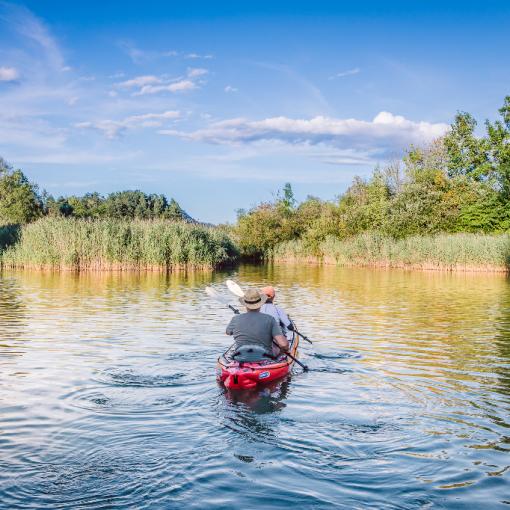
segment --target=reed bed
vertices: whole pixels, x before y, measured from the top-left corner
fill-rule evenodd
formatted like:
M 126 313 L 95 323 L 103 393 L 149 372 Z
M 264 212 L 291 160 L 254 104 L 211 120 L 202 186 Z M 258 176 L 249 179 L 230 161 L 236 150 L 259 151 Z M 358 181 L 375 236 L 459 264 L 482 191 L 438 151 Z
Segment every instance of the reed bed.
M 0 227 L 0 250 L 0 262 L 3 267 L 63 270 L 114 270 L 134 269 L 157 270 L 192 269 L 211 269 L 234 262 L 238 256 L 236 247 L 225 233 L 210 228 L 183 222 L 171 222 L 167 220 L 133 221 L 110 219 L 101 219 L 91 220 L 47 217 L 21 227 L 11 226 Z
M 283 262 L 301 262 L 335 264 L 343 266 L 358 266 L 391 267 L 439 270 L 494 271 L 510 271 L 510 234 L 494 235 L 461 233 L 455 234 L 440 234 L 432 236 L 419 236 L 402 239 L 393 239 L 377 233 L 364 233 L 345 240 L 330 237 L 313 249 L 300 240 L 281 243 L 271 254 L 273 260 Z

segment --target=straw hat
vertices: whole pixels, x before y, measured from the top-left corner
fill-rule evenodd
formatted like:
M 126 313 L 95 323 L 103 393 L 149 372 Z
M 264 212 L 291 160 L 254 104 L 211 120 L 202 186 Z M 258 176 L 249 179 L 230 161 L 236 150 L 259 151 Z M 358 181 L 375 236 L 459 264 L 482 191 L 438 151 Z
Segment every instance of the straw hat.
M 248 289 L 245 293 L 243 297 L 239 298 L 240 303 L 250 310 L 256 310 L 260 308 L 266 301 L 268 297 L 264 294 L 260 294 L 258 290 L 254 289 Z

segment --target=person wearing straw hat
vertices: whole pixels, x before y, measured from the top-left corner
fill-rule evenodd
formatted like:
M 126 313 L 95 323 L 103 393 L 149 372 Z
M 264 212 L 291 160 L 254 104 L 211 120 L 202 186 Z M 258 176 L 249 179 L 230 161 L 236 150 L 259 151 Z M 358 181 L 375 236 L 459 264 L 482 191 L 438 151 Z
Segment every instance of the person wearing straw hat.
M 291 321 L 286 313 L 281 307 L 277 306 L 273 303 L 275 296 L 275 288 L 271 286 L 267 286 L 261 289 L 261 293 L 266 296 L 266 300 L 261 308 L 261 312 L 270 315 L 275 319 L 282 329 L 282 333 L 286 336 L 288 331 L 293 331 L 293 325 Z
M 286 337 L 282 333 L 280 326 L 272 316 L 260 313 L 260 309 L 267 299 L 266 295 L 261 293 L 256 289 L 248 289 L 245 293 L 243 297 L 239 298 L 240 303 L 246 308 L 247 312 L 238 315 L 234 315 L 226 329 L 226 334 L 234 336 L 236 350 L 242 345 L 258 345 L 264 347 L 266 353 L 276 356 L 289 350 L 289 343 Z M 273 340 L 277 345 L 273 345 Z

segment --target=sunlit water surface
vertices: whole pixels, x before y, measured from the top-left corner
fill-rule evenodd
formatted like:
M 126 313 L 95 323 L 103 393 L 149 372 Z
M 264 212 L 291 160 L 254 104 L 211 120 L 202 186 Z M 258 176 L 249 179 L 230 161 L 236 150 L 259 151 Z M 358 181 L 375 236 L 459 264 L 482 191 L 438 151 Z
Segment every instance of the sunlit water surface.
M 261 267 L 243 266 L 229 273 L 182 275 L 4 273 L 0 278 L 0 505 L 1 509 L 254 508 L 502 508 L 510 504 L 510 284 L 505 276 L 285 266 Z M 307 374 L 295 369 L 291 378 L 263 392 L 230 396 L 215 382 L 215 359 L 230 343 L 223 330 L 230 317 L 229 310 L 212 302 L 203 291 L 208 284 L 227 294 L 223 281 L 231 275 L 246 285 L 276 284 L 280 301 L 315 344 L 302 344 L 301 358 L 311 369 Z

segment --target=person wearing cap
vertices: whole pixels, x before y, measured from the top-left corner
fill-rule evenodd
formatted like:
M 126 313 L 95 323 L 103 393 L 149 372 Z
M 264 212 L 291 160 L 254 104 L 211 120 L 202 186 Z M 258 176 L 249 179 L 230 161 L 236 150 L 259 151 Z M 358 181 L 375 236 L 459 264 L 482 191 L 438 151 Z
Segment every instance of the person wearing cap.
M 267 314 L 260 313 L 261 308 L 267 300 L 267 296 L 261 293 L 256 289 L 248 289 L 245 293 L 239 300 L 246 308 L 247 312 L 234 316 L 231 320 L 226 329 L 226 335 L 234 335 L 235 345 L 236 349 L 243 345 L 259 345 L 264 347 L 267 353 L 276 356 L 289 350 L 289 343 L 287 339 L 283 334 L 280 326 L 274 318 Z
M 283 309 L 277 306 L 273 303 L 275 296 L 275 290 L 273 286 L 268 286 L 261 289 L 262 294 L 267 297 L 266 301 L 261 308 L 261 312 L 269 315 L 273 317 L 277 322 L 281 326 L 283 334 L 286 335 L 287 331 L 294 329 L 292 323 L 287 315 Z

